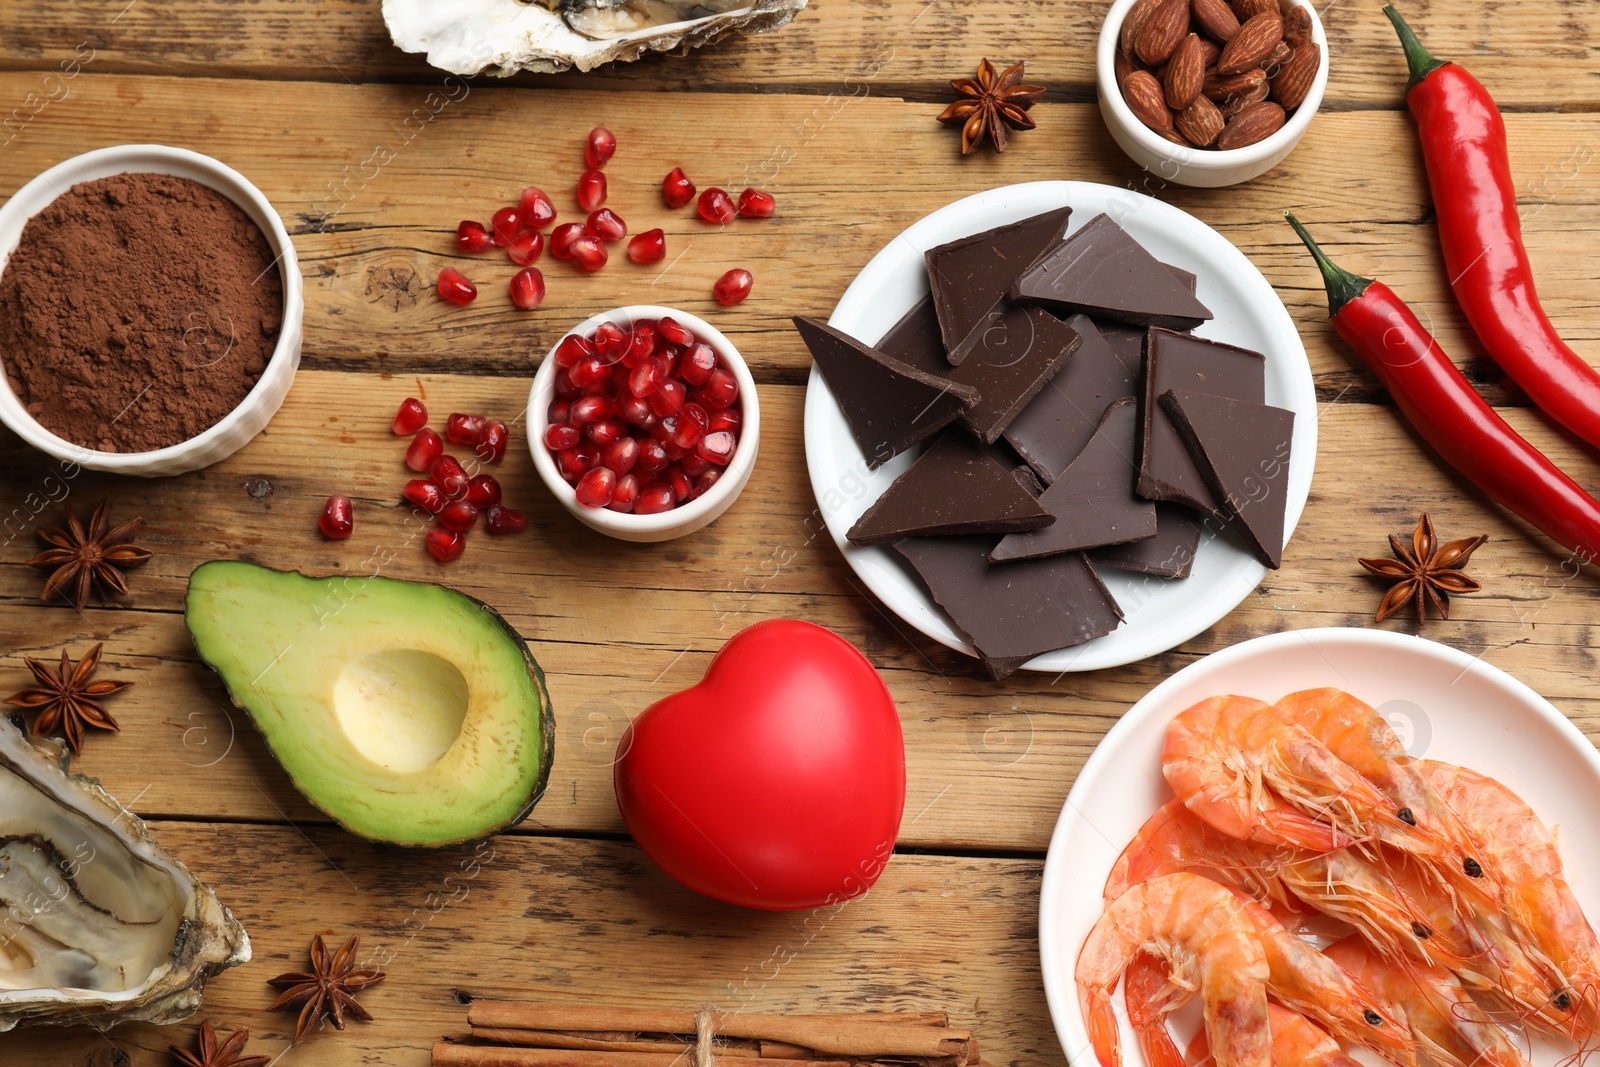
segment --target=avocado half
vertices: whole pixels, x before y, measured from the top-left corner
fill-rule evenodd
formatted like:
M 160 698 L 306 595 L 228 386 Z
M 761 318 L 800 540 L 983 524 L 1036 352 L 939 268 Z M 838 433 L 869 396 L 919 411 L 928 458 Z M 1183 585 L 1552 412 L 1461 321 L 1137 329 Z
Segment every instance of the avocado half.
M 298 789 L 312 803 L 359 837 L 411 847 L 439 847 L 477 840 L 507 829 L 526 817 L 546 788 L 553 761 L 554 721 L 544 677 L 523 639 L 488 605 L 445 586 L 377 577 L 339 575 L 320 579 L 246 562 L 213 561 L 196 568 L 189 579 L 184 618 L 201 658 L 220 675 L 234 703 L 246 712 Z

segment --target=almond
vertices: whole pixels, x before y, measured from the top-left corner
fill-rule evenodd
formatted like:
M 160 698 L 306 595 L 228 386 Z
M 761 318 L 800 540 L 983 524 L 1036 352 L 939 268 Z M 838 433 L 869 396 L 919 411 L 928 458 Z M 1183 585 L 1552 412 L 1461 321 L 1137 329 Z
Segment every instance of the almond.
M 1241 148 L 1257 143 L 1282 128 L 1286 120 L 1286 113 L 1280 105 L 1272 102 L 1260 102 L 1245 108 L 1230 119 L 1216 141 L 1216 147 L 1223 151 Z
M 1293 47 L 1298 47 L 1311 39 L 1312 21 L 1310 13 L 1306 7 L 1296 5 L 1284 13 L 1284 38 Z
M 1200 95 L 1204 77 L 1203 59 L 1199 36 L 1191 32 L 1174 51 L 1169 61 L 1164 79 L 1166 103 L 1170 108 L 1181 111 Z
M 1189 0 L 1164 0 L 1135 36 L 1134 50 L 1140 59 L 1153 66 L 1165 62 L 1189 31 Z
M 1134 42 L 1139 32 L 1150 17 L 1164 2 L 1164 0 L 1137 0 L 1124 19 L 1119 36 L 1120 50 L 1131 56 L 1134 51 Z
M 1125 54 L 1119 50 L 1114 55 L 1114 79 L 1119 88 L 1126 79 L 1135 69 Z
M 1163 88 L 1154 75 L 1147 71 L 1135 71 L 1123 82 L 1122 91 L 1126 102 L 1135 115 L 1148 127 L 1158 132 L 1166 132 L 1172 129 L 1171 115 L 1165 104 Z
M 1203 95 L 1199 95 L 1193 102 L 1174 117 L 1175 128 L 1188 142 L 1196 147 L 1205 147 L 1211 145 L 1224 128 L 1226 120 L 1215 104 Z
M 1270 81 L 1270 96 L 1286 110 L 1294 110 L 1303 102 L 1321 66 L 1321 53 L 1319 45 L 1314 42 L 1306 42 L 1293 50 L 1289 59 L 1280 67 L 1277 76 Z
M 1243 93 L 1228 97 L 1217 103 L 1225 118 L 1230 119 L 1239 112 L 1244 109 L 1268 99 L 1270 87 L 1268 82 L 1264 81 Z
M 1259 65 L 1267 72 L 1269 79 L 1276 76 L 1278 68 L 1288 59 L 1294 49 L 1281 39 L 1270 55 Z
M 1233 75 L 1223 75 L 1213 68 L 1206 74 L 1202 88 L 1202 94 L 1219 103 L 1229 98 L 1248 93 L 1265 85 L 1267 80 L 1264 72 L 1258 69 L 1252 69 Z
M 1221 46 L 1208 37 L 1201 37 L 1200 42 L 1202 57 L 1202 68 L 1209 71 L 1216 63 L 1221 51 Z
M 1224 47 L 1217 64 L 1217 71 L 1222 75 L 1236 74 L 1258 66 L 1269 57 L 1282 38 L 1282 19 L 1275 11 L 1254 16 L 1245 22 L 1238 33 Z
M 1219 43 L 1226 43 L 1237 33 L 1241 25 L 1239 19 L 1225 0 L 1192 0 L 1192 10 L 1194 21 L 1204 33 Z
M 1243 23 L 1260 14 L 1267 13 L 1281 16 L 1281 12 L 1279 0 L 1233 0 L 1232 7 L 1238 19 Z

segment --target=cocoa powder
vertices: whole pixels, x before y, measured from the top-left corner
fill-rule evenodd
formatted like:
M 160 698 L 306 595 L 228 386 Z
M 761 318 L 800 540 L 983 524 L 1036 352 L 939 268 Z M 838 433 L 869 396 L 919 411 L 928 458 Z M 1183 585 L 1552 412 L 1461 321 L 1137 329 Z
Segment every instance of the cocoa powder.
M 28 222 L 0 277 L 0 358 L 12 388 L 36 420 L 62 438 L 93 449 L 118 452 L 149 451 L 182 442 L 213 426 L 244 399 L 261 375 L 275 347 L 282 321 L 282 279 L 265 235 L 231 199 L 193 180 L 152 173 L 129 173 L 75 185 Z

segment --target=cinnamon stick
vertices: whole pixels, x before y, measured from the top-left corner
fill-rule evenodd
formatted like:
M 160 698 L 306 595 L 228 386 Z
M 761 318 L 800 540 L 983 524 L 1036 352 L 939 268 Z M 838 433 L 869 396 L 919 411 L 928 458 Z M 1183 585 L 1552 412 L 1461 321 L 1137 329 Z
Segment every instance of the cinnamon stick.
M 440 1042 L 433 1047 L 432 1067 L 696 1067 L 688 1045 L 679 1053 L 614 1052 L 606 1051 L 475 1045 L 468 1045 Z M 748 1058 L 728 1057 L 717 1054 L 706 1067 L 748 1067 L 757 1062 Z M 807 1060 L 807 1067 L 861 1067 L 850 1060 Z
M 693 1042 L 683 1038 L 655 1039 L 615 1032 L 555 1032 L 496 1027 L 473 1026 L 471 1036 L 484 1042 L 556 1049 L 683 1054 Z M 722 1057 L 757 1059 L 766 1054 L 759 1048 L 743 1045 L 727 1045 L 720 1042 L 716 1053 Z M 808 1052 L 801 1059 L 810 1058 Z

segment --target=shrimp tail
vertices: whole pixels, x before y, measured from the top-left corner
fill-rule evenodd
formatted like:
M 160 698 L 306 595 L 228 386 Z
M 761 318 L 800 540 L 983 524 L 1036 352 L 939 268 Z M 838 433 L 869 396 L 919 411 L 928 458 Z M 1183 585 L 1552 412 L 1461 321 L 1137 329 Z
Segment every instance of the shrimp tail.
M 1167 1013 L 1189 998 L 1189 992 L 1173 985 L 1161 963 L 1149 954 L 1140 954 L 1124 974 L 1124 996 L 1129 1021 L 1135 1033 L 1147 1067 L 1185 1067 L 1185 1060 L 1166 1025 Z
M 1101 1067 L 1121 1067 L 1122 1059 L 1118 1024 L 1109 993 L 1102 989 L 1079 986 L 1080 1006 L 1090 1039 Z
M 1253 837 L 1268 844 L 1284 845 L 1313 852 L 1326 852 L 1349 846 L 1354 840 L 1334 827 L 1293 809 L 1280 808 L 1259 812 L 1260 822 Z

